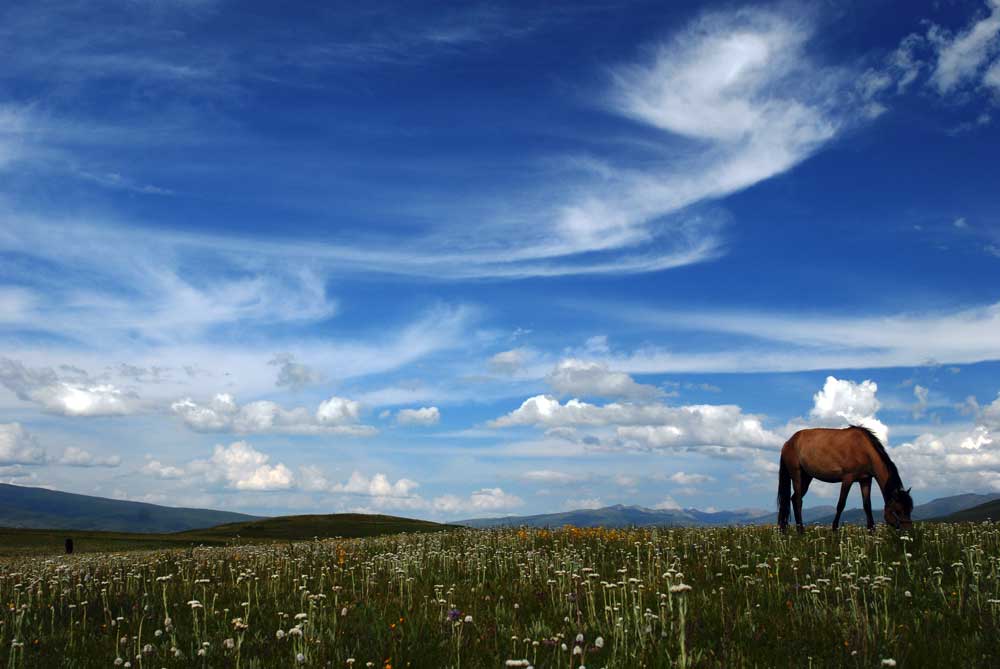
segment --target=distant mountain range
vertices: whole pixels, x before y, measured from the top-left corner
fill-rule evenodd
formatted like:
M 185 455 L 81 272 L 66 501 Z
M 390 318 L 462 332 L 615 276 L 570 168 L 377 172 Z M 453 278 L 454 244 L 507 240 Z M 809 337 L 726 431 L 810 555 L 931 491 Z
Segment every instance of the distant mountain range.
M 661 510 L 620 504 L 596 509 L 583 509 L 557 513 L 523 516 L 510 516 L 499 518 L 480 518 L 458 521 L 457 524 L 480 528 L 512 526 L 545 527 L 559 527 L 565 525 L 584 527 L 704 526 L 753 523 L 768 512 L 763 509 L 751 509 L 731 511 L 707 512 L 695 509 Z
M 212 528 L 251 535 L 289 531 L 290 517 L 268 519 L 249 528 L 241 524 L 261 520 L 258 516 L 215 510 L 180 508 L 76 494 L 40 488 L 0 484 L 0 527 L 144 533 L 171 533 Z M 616 505 L 597 509 L 584 509 L 548 514 L 469 519 L 452 524 L 481 528 L 510 526 L 559 527 L 569 524 L 579 527 L 664 527 L 768 524 L 776 522 L 776 511 L 755 508 L 720 511 L 702 511 L 694 508 L 661 510 L 636 506 Z M 988 494 L 964 494 L 935 499 L 914 508 L 913 519 L 970 520 L 1000 519 L 1000 493 Z M 322 523 L 336 523 L 339 536 L 352 535 L 347 526 L 354 522 L 364 525 L 366 516 L 337 516 L 297 517 L 309 521 L 310 531 L 320 535 L 333 530 Z M 803 509 L 805 523 L 831 524 L 835 510 L 831 504 Z M 854 508 L 844 512 L 842 521 L 848 523 L 864 523 L 863 510 Z M 370 518 L 378 525 L 392 525 L 389 519 Z M 873 509 L 876 521 L 881 523 L 881 509 Z M 420 521 L 408 521 L 416 532 Z
M 17 528 L 43 528 L 122 532 L 163 533 L 205 528 L 228 523 L 238 523 L 257 520 L 257 516 L 215 510 L 169 507 L 151 504 L 75 494 L 35 487 L 0 484 L 0 527 Z
M 457 521 L 458 524 L 479 528 L 517 526 L 536 527 L 559 527 L 565 525 L 580 527 L 665 527 L 767 524 L 776 522 L 776 511 L 761 509 L 750 509 L 710 512 L 693 509 L 654 509 L 638 506 L 615 505 L 596 509 L 582 509 L 558 513 L 494 518 L 479 518 Z M 993 518 L 1000 519 L 1000 493 L 988 494 L 969 493 L 935 499 L 925 504 L 914 506 L 912 517 L 916 520 L 942 519 L 953 520 L 952 515 L 988 503 L 996 503 Z M 832 524 L 836 508 L 832 505 L 822 505 L 803 509 L 803 521 L 808 524 Z M 865 520 L 863 509 L 853 508 L 842 513 L 841 523 L 863 524 Z M 882 508 L 872 510 L 877 523 L 881 522 Z

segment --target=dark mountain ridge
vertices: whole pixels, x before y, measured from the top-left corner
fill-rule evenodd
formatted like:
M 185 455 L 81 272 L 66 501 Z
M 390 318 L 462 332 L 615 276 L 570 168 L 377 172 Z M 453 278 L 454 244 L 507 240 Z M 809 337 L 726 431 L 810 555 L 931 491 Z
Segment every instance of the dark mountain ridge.
M 64 529 L 121 532 L 156 533 L 179 532 L 229 523 L 236 523 L 256 520 L 260 517 L 245 514 L 205 509 L 173 507 L 70 493 L 42 488 L 0 484 L 0 527 L 19 528 Z

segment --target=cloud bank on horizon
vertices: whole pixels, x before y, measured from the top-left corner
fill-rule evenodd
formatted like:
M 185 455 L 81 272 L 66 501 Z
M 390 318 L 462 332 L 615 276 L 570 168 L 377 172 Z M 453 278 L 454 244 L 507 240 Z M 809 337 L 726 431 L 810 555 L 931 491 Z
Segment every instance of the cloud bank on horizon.
M 910 3 L 833 12 L 794 2 L 695 9 L 645 6 L 466 4 L 428 12 L 393 3 L 361 12 L 334 5 L 285 11 L 226 2 L 125 4 L 109 0 L 89 5 L 10 6 L 0 10 L 0 470 L 0 480 L 164 503 L 223 507 L 262 513 L 362 509 L 447 518 L 631 502 L 659 507 L 772 504 L 778 448 L 796 428 L 864 424 L 884 438 L 917 497 L 1000 488 L 1000 294 L 1000 215 L 995 158 L 1000 142 L 1000 2 Z

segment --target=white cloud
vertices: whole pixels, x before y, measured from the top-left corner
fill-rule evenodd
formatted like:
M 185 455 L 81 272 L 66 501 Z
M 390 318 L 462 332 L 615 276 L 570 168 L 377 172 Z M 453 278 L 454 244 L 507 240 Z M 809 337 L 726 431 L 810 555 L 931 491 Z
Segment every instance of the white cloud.
M 87 451 L 77 447 L 67 447 L 64 451 L 63 455 L 56 461 L 57 464 L 75 467 L 118 467 L 121 463 L 121 458 L 116 455 L 105 457 L 98 457 Z
M 561 360 L 547 377 L 547 381 L 557 393 L 576 396 L 618 397 L 635 399 L 652 398 L 662 394 L 660 390 L 654 386 L 636 383 L 627 373 L 611 371 L 606 364 L 599 362 L 591 362 L 574 358 Z
M 404 478 L 399 479 L 393 483 L 384 473 L 377 473 L 370 478 L 355 470 L 346 483 L 338 483 L 331 486 L 330 491 L 337 493 L 344 493 L 367 496 L 378 498 L 408 498 L 413 497 L 413 492 L 418 486 L 417 482 Z
M 563 507 L 568 510 L 587 509 L 598 509 L 604 507 L 605 505 L 599 497 L 593 497 L 589 498 L 573 498 L 565 500 Z
M 438 408 L 433 406 L 414 409 L 402 409 L 396 415 L 396 422 L 401 425 L 415 425 L 428 426 L 437 424 L 440 420 L 440 412 Z
M 307 465 L 299 468 L 298 482 L 301 489 L 310 492 L 321 492 L 329 489 L 330 483 L 321 469 L 315 465 Z
M 508 510 L 523 505 L 523 500 L 517 496 L 506 493 L 500 488 L 483 488 L 470 494 L 467 499 L 453 494 L 447 494 L 436 497 L 431 501 L 430 506 L 435 511 L 448 515 L 454 515 L 462 513 L 478 513 L 487 512 L 491 513 Z
M 189 327 L 201 331 L 218 322 L 318 320 L 336 312 L 336 302 L 325 295 L 321 276 L 303 281 L 297 271 L 380 272 L 449 278 L 655 271 L 710 259 L 722 253 L 717 222 L 703 215 L 672 216 L 698 201 L 721 197 L 792 168 L 836 134 L 852 117 L 860 117 L 841 93 L 850 77 L 815 65 L 807 48 L 812 29 L 806 17 L 782 16 L 771 11 L 743 10 L 707 15 L 683 27 L 642 63 L 615 67 L 612 89 L 595 102 L 644 125 L 634 133 L 647 138 L 656 131 L 654 159 L 617 164 L 622 154 L 609 152 L 610 159 L 558 156 L 559 172 L 537 189 L 503 195 L 484 217 L 481 192 L 451 206 L 440 226 L 389 250 L 376 236 L 357 235 L 353 245 L 269 239 L 265 244 L 242 238 L 183 234 L 152 236 L 148 231 L 115 240 L 116 253 L 128 239 L 155 261 L 147 267 L 140 289 L 151 288 L 153 308 L 142 313 L 122 308 L 124 302 L 108 300 L 110 319 L 141 321 L 143 335 L 168 336 Z M 221 272 L 206 284 L 164 263 L 193 250 L 201 267 L 213 260 L 236 272 Z M 140 182 L 106 170 L 90 170 L 89 174 L 107 186 L 151 189 Z M 481 221 L 474 232 L 456 232 L 474 205 Z M 148 65 L 148 58 L 115 58 L 111 64 L 117 70 Z M 206 68 L 153 68 L 160 73 L 183 74 L 184 81 Z M 106 71 L 108 58 L 73 59 L 100 65 L 89 69 Z M 10 124 L 21 129 L 23 113 L 10 114 Z M 551 192 L 565 193 L 564 199 L 552 203 Z M 142 262 L 129 263 L 131 270 L 143 270 Z M 512 212 L 510 202 L 527 203 Z M 155 277 L 148 267 L 165 270 Z
M 695 405 L 672 407 L 657 403 L 638 404 L 626 403 L 613 403 L 600 406 L 572 399 L 563 404 L 551 396 L 539 395 L 525 400 L 519 408 L 491 422 L 491 427 L 506 427 L 528 425 L 551 427 L 570 426 L 615 426 L 615 440 L 600 443 L 605 448 L 653 449 L 709 446 L 767 448 L 779 445 L 783 440 L 776 434 L 766 429 L 759 417 L 743 413 L 739 406 L 731 405 Z
M 948 93 L 967 81 L 976 78 L 989 59 L 1000 51 L 1000 0 L 987 0 L 991 11 L 987 16 L 974 23 L 967 29 L 955 35 L 951 35 L 937 26 L 933 26 L 928 33 L 928 39 L 937 51 L 937 63 L 930 80 L 941 94 Z
M 681 506 L 678 502 L 668 495 L 660 502 L 654 505 L 653 508 L 657 510 L 681 510 Z
M 360 403 L 349 399 L 334 396 L 320 403 L 316 413 L 316 418 L 319 423 L 326 425 L 332 425 L 337 426 L 349 424 L 358 421 L 360 414 Z
M 471 507 L 476 510 L 491 511 L 505 510 L 523 505 L 523 500 L 517 496 L 504 492 L 500 487 L 494 488 L 484 488 L 471 493 L 469 500 Z
M 294 354 L 289 353 L 276 354 L 268 364 L 278 367 L 278 376 L 276 380 L 276 387 L 288 387 L 294 390 L 298 390 L 310 385 L 314 385 L 323 381 L 324 377 L 321 373 L 303 364 L 296 362 Z
M 554 484 L 568 484 L 577 482 L 581 480 L 580 476 L 568 472 L 552 470 L 530 470 L 521 474 L 521 478 L 527 481 Z
M 890 450 L 891 457 L 899 468 L 904 483 L 920 489 L 981 490 L 985 488 L 1000 491 L 1000 438 L 984 425 L 976 425 L 970 428 L 937 433 L 923 433 L 913 440 Z
M 1000 391 L 997 396 L 990 404 L 980 408 L 974 397 L 970 398 L 974 408 L 977 412 L 977 421 L 993 430 L 1000 431 Z
M 246 491 L 261 491 L 286 490 L 295 486 L 294 474 L 283 464 L 269 465 L 270 456 L 255 449 L 245 441 L 236 441 L 227 446 L 216 445 L 211 458 L 206 461 L 193 461 L 186 467 L 189 473 L 203 476 L 209 483 L 221 483 L 229 488 Z
M 661 328 L 665 331 L 719 332 L 753 338 L 756 343 L 723 350 L 679 353 L 655 347 L 641 348 L 628 355 L 609 356 L 604 359 L 610 366 L 631 373 L 760 372 L 921 366 L 932 360 L 945 364 L 965 364 L 1000 359 L 1000 303 L 942 313 L 832 316 L 722 311 L 675 312 L 644 308 L 610 306 L 597 310 L 606 317 Z
M 174 413 L 181 417 L 188 427 L 199 432 L 233 432 L 241 434 L 270 433 L 303 434 L 339 434 L 351 436 L 371 436 L 378 431 L 373 427 L 355 423 L 360 417 L 360 404 L 356 401 L 334 396 L 320 403 L 314 414 L 302 407 L 285 409 L 273 401 L 261 400 L 239 405 L 229 393 L 216 394 L 207 404 L 199 404 L 189 397 L 176 401 L 171 406 Z
M 818 424 L 838 427 L 850 424 L 861 425 L 870 429 L 886 444 L 888 437 L 888 427 L 874 416 L 881 406 L 876 396 L 878 385 L 871 380 L 865 380 L 860 383 L 828 376 L 825 381 L 823 389 L 814 395 L 814 404 L 809 417 Z
M 94 381 L 85 372 L 82 376 L 74 374 L 69 378 L 50 368 L 31 368 L 16 360 L 0 357 L 0 383 L 13 392 L 19 399 L 40 405 L 46 412 L 70 416 L 102 416 L 131 414 L 139 410 L 138 397 L 133 393 L 127 392 L 112 384 Z
M 37 480 L 36 474 L 28 468 L 21 465 L 12 465 L 10 466 L 0 466 L 0 482 L 6 482 L 10 484 L 33 485 L 34 483 L 27 482 Z
M 134 397 L 131 397 L 119 388 L 111 384 L 101 384 L 85 386 L 61 382 L 56 385 L 38 389 L 30 393 L 31 399 L 41 404 L 48 411 L 69 416 L 127 415 L 135 411 Z
M 670 476 L 669 480 L 677 484 L 688 486 L 714 481 L 714 477 L 703 474 L 690 474 L 680 471 Z
M 914 419 L 919 418 L 924 415 L 929 403 L 929 389 L 918 384 L 916 384 L 913 389 L 913 393 L 916 401 L 912 411 L 912 415 Z
M 432 506 L 435 511 L 449 515 L 454 515 L 468 508 L 467 502 L 460 497 L 452 494 L 447 494 L 436 497 L 432 502 Z
M 46 457 L 45 452 L 37 443 L 34 437 L 27 432 L 20 424 L 16 423 L 0 423 L 0 465 L 37 465 L 44 464 Z
M 844 74 L 814 66 L 805 48 L 813 29 L 803 20 L 764 10 L 748 9 L 704 15 L 658 48 L 649 62 L 614 69 L 615 87 L 609 103 L 615 111 L 666 133 L 664 139 L 688 138 L 687 153 L 675 154 L 669 168 L 654 174 L 604 168 L 602 179 L 613 184 L 602 197 L 595 194 L 568 208 L 562 228 L 595 247 L 647 242 L 656 235 L 649 222 L 701 200 L 727 195 L 788 170 L 833 138 L 844 125 L 862 119 L 862 110 L 852 108 L 846 94 Z M 711 228 L 703 223 L 695 226 L 703 242 L 708 240 Z
M 993 94 L 1000 94 L 1000 59 L 992 64 L 983 77 L 983 84 L 995 90 Z
M 146 475 L 161 479 L 170 480 L 183 478 L 185 471 L 180 467 L 164 464 L 155 459 L 148 459 L 140 468 L 140 472 Z
M 521 370 L 535 355 L 534 351 L 526 347 L 519 347 L 497 353 L 490 358 L 489 362 L 490 368 L 499 373 L 508 374 L 513 374 Z

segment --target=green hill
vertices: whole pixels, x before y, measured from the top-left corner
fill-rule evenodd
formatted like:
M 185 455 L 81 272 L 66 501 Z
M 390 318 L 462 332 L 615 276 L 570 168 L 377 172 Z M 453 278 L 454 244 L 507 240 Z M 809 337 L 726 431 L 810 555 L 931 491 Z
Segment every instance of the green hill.
M 933 519 L 948 522 L 980 522 L 988 520 L 996 521 L 1000 520 L 1000 499 L 994 499 L 994 500 L 938 518 Z
M 219 546 L 236 542 L 257 543 L 296 541 L 334 537 L 351 538 L 401 533 L 430 532 L 456 527 L 427 521 L 381 515 L 351 514 L 331 514 L 276 517 L 174 533 L 134 533 L 44 529 L 0 528 L 0 556 L 26 554 L 63 553 L 65 538 L 73 538 L 75 552 L 104 552 L 134 550 L 149 550 L 198 546 Z
M 238 538 L 257 540 L 306 540 L 315 537 L 341 537 L 350 538 L 409 532 L 439 531 L 450 526 L 428 521 L 383 515 L 350 513 L 345 514 L 281 516 L 246 522 L 225 524 L 203 530 L 193 530 L 176 535 L 192 540 L 204 539 L 215 541 Z
M 259 517 L 245 514 L 205 509 L 180 508 L 76 494 L 42 488 L 0 484 L 0 527 L 63 529 L 140 533 L 168 533 L 208 527 L 228 523 L 251 521 Z

